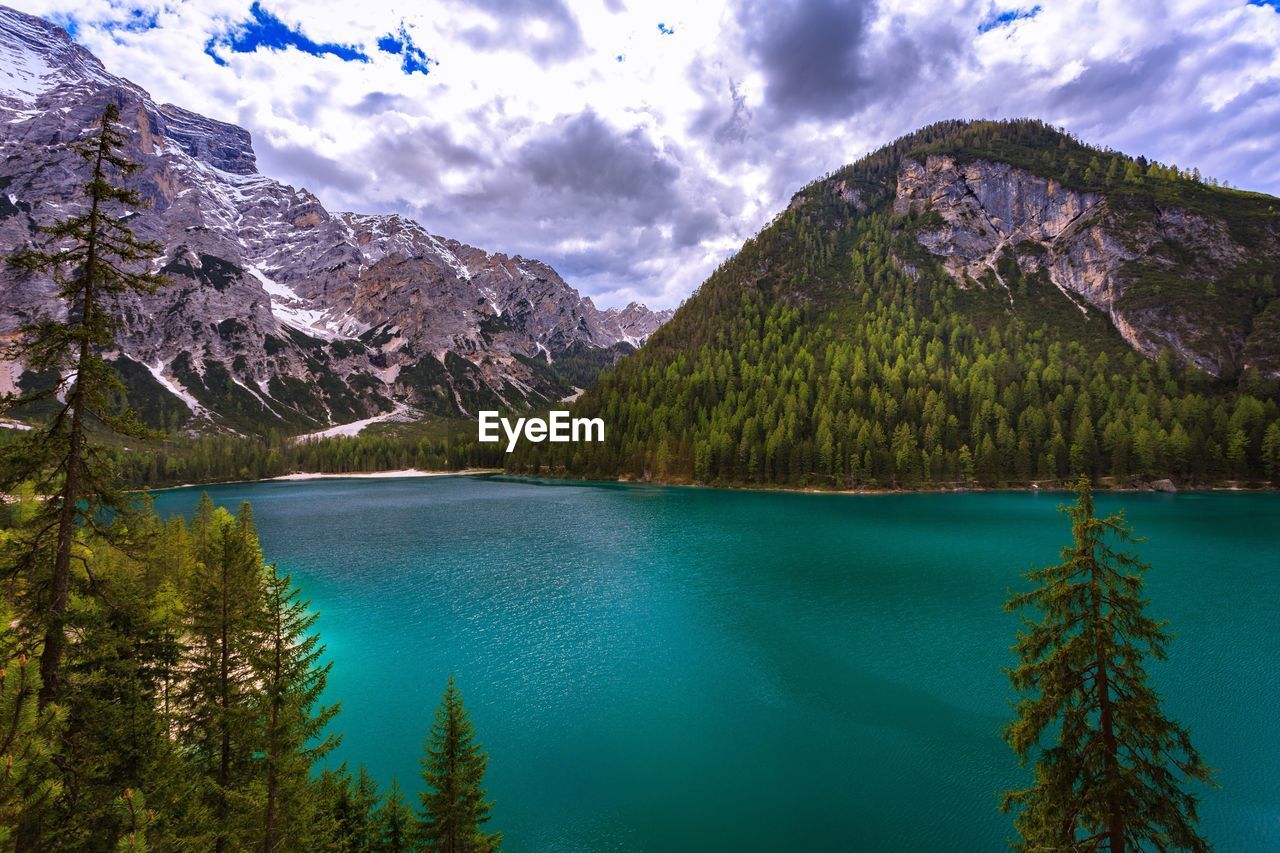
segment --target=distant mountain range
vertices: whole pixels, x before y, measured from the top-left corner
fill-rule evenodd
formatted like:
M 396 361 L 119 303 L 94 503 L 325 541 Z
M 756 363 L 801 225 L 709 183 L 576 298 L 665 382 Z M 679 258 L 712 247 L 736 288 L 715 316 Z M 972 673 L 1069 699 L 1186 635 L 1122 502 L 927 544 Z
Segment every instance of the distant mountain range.
M 672 314 L 638 305 L 600 310 L 544 262 L 486 251 L 431 234 L 418 223 L 400 216 L 329 212 L 314 195 L 258 173 L 249 132 L 172 105 L 157 105 L 141 87 L 114 75 L 58 26 L 0 6 L 0 254 L 38 238 L 38 229 L 83 205 L 84 163 L 66 146 L 97 121 L 108 101 L 118 105 L 130 139 L 125 154 L 143 167 L 129 182 L 151 205 L 130 222 L 138 234 L 165 247 L 158 265 L 173 284 L 122 306 L 125 324 L 115 363 L 147 421 L 170 428 L 303 432 L 411 409 L 449 416 L 473 415 L 479 408 L 543 406 L 571 394 L 605 367 L 641 345 Z M 45 279 L 19 279 L 7 268 L 0 270 L 0 336 L 11 336 L 21 323 L 39 314 L 64 315 Z M 0 391 L 42 382 L 16 364 L 0 366 Z
M 580 475 L 682 481 L 864 487 L 1060 482 L 1081 472 L 1124 480 L 1158 477 L 1196 483 L 1280 478 L 1280 198 L 1216 185 L 1197 173 L 1091 146 L 1040 121 L 945 121 L 914 132 L 801 189 L 777 218 L 710 277 L 643 349 L 587 391 L 574 413 L 612 418 L 605 444 L 524 448 L 512 463 L 517 470 L 561 470 Z

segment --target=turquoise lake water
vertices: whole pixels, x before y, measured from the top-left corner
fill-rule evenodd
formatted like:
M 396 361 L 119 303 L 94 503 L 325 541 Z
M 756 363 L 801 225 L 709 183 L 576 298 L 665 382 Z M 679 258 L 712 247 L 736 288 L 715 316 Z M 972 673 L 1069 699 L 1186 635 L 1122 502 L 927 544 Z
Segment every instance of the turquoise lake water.
M 1004 674 L 1018 621 L 1000 606 L 1028 566 L 1053 562 L 1070 529 L 1056 510 L 1064 494 L 816 495 L 454 478 L 308 481 L 215 486 L 206 489 L 220 505 L 252 501 L 265 554 L 291 571 L 321 615 L 317 625 L 335 663 L 328 698 L 342 701 L 340 759 L 365 763 L 379 780 L 415 790 L 422 741 L 448 675 L 454 672 L 490 758 L 488 787 L 508 850 L 1001 850 L 1013 825 L 997 808 L 1000 791 L 1028 779 L 999 736 L 1012 697 Z M 1201 829 L 1220 851 L 1280 850 L 1280 494 L 1101 494 L 1100 512 L 1125 507 L 1144 543 L 1151 611 L 1176 630 L 1169 663 L 1150 665 L 1168 713 L 1186 724 L 1222 787 L 1203 791 Z M 202 489 L 159 492 L 155 505 L 162 514 L 191 513 Z

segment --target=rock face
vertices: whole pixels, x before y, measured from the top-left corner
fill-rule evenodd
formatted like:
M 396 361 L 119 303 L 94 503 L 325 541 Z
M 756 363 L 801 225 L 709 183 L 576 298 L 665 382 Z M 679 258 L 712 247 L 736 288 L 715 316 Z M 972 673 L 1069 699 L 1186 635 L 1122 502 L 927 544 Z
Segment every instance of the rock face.
M 128 181 L 151 205 L 130 222 L 140 237 L 161 243 L 165 254 L 156 264 L 173 282 L 154 295 L 129 300 L 120 307 L 124 322 L 118 361 L 132 397 L 178 413 L 176 421 L 250 431 L 273 425 L 299 431 L 370 417 L 403 403 L 446 414 L 471 414 L 480 406 L 528 406 L 558 399 L 573 389 L 555 370 L 562 353 L 637 347 L 671 315 L 636 305 L 601 311 L 542 262 L 482 250 L 430 234 L 420 224 L 399 216 L 329 212 L 314 195 L 259 174 L 249 132 L 170 105 L 157 105 L 142 88 L 108 73 L 98 60 L 50 23 L 0 6 L 0 254 L 39 238 L 39 227 L 81 209 L 86 166 L 66 145 L 95 124 L 108 101 L 118 104 L 128 141 L 125 155 L 143 167 Z M 0 337 L 37 315 L 65 316 L 46 279 L 23 279 L 7 268 L 0 270 Z M 0 370 L 0 385 L 24 382 L 20 365 Z
M 1101 311 L 1133 348 L 1151 358 L 1168 349 L 1215 377 L 1230 377 L 1252 366 L 1267 376 L 1280 376 L 1280 362 L 1254 333 L 1255 312 L 1250 305 L 1228 317 L 1204 317 L 1198 300 L 1179 300 L 1179 290 L 1206 291 L 1244 271 L 1246 263 L 1274 265 L 1280 255 L 1280 233 L 1272 226 L 1271 239 L 1249 251 L 1238 242 L 1222 220 L 1175 207 L 1135 210 L 1104 195 L 1073 190 L 1052 179 L 1004 163 L 985 161 L 958 162 L 953 156 L 938 154 L 901 161 L 893 206 L 896 213 L 936 214 L 915 236 L 962 286 L 1009 286 L 1000 273 L 1001 260 L 1013 260 L 1024 275 L 1042 274 L 1082 311 Z

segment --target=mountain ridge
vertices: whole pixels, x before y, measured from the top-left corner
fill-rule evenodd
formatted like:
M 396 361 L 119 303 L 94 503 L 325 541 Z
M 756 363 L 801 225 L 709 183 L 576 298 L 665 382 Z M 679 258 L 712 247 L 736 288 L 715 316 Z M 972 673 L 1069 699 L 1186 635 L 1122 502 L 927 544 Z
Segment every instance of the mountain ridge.
M 170 104 L 156 104 L 142 88 L 114 75 L 56 25 L 0 6 L 0 191 L 0 251 L 9 252 L 38 236 L 38 227 L 76 208 L 84 167 L 65 145 L 92 125 L 109 99 L 120 107 L 128 139 L 125 155 L 143 167 L 129 182 L 151 206 L 130 220 L 140 237 L 159 241 L 166 249 L 157 266 L 174 284 L 120 305 L 124 322 L 116 361 L 130 394 L 153 424 L 171 428 L 309 431 L 409 407 L 446 416 L 466 416 L 481 406 L 521 408 L 546 405 L 572 392 L 592 372 L 640 346 L 670 315 L 637 305 L 601 310 L 540 261 L 486 251 L 435 235 L 405 216 L 328 211 L 314 195 L 258 173 L 249 131 Z M 46 280 L 19 279 L 6 268 L 0 303 L 0 336 L 11 336 L 21 323 L 40 313 L 60 316 Z M 42 380 L 10 364 L 0 375 L 5 391 L 29 387 Z
M 635 358 L 624 361 L 579 399 L 574 414 L 604 417 L 612 430 L 603 446 L 519 448 L 510 464 L 515 471 L 682 482 L 867 488 L 1062 482 L 1080 471 L 1125 482 L 1141 476 L 1199 482 L 1280 477 L 1280 199 L 1214 185 L 1182 170 L 1086 144 L 1039 120 L 954 121 L 923 127 L 801 188 L 777 217 L 715 271 Z

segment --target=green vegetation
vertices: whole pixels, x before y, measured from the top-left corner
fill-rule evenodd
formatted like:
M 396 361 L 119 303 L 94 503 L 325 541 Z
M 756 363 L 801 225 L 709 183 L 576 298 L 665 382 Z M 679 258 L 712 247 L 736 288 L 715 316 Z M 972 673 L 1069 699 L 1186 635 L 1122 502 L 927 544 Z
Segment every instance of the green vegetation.
M 508 467 L 517 472 L 733 485 L 774 484 L 827 488 L 1025 485 L 1036 481 L 1065 482 L 1081 472 L 1119 484 L 1164 476 L 1191 483 L 1280 481 L 1274 435 L 1280 428 L 1280 388 L 1253 370 L 1218 381 L 1167 353 L 1154 362 L 1135 353 L 1100 313 L 1083 314 L 1041 274 L 1024 274 L 1010 255 L 999 262 L 1009 294 L 997 286 L 960 288 L 913 236 L 936 222 L 935 212 L 896 215 L 890 206 L 902 157 L 944 151 L 960 157 L 995 157 L 1074 184 L 1124 195 L 1133 209 L 1169 197 L 1211 204 L 1243 238 L 1256 240 L 1276 200 L 1206 185 L 1170 168 L 1090 148 L 1039 122 L 944 122 L 911 135 L 803 189 L 789 208 L 716 271 L 645 347 L 607 373 L 575 404 L 574 415 L 605 418 L 606 443 L 590 445 L 521 445 Z M 1223 278 L 1213 312 L 1237 312 L 1270 305 L 1259 317 L 1274 316 L 1277 281 L 1247 264 Z M 1171 292 L 1181 279 L 1165 277 L 1153 283 Z M 1141 282 L 1125 298 L 1143 298 Z M 1193 301 L 1190 308 L 1217 317 Z
M 1163 659 L 1169 635 L 1144 612 L 1141 562 L 1106 541 L 1135 542 L 1122 516 L 1095 518 L 1088 477 L 1280 478 L 1280 427 L 1274 386 L 1247 374 L 1233 387 L 1187 373 L 1169 356 L 1149 363 L 1130 352 L 1099 317 L 1081 316 L 1041 278 L 1005 270 L 1020 307 L 1011 312 L 992 290 L 956 290 L 909 237 L 928 218 L 898 217 L 883 209 L 852 217 L 839 196 L 818 194 L 788 212 L 719 272 L 639 356 L 623 361 L 579 406 L 578 413 L 606 417 L 608 444 L 528 448 L 515 466 L 704 481 L 835 485 L 1012 482 L 1084 472 L 1063 564 L 1029 574 L 1038 587 L 1009 603 L 1044 613 L 1020 638 L 1013 686 L 1024 695 L 1006 738 L 1021 758 L 1036 760 L 1035 784 L 1005 795 L 1027 847 L 1207 847 L 1195 829 L 1197 800 L 1182 784 L 1211 778 L 1184 729 L 1164 716 L 1146 680 L 1145 658 Z M 112 349 L 116 326 L 101 298 L 154 286 L 157 278 L 128 272 L 153 253 L 99 205 L 137 201 L 105 178 L 107 165 L 127 174 L 134 167 L 113 153 L 121 141 L 109 106 L 86 154 L 94 165 L 89 212 L 53 227 L 54 249 L 24 252 L 14 260 L 27 270 L 53 272 L 72 318 L 31 324 L 12 353 L 48 380 L 10 403 L 50 413 L 31 433 L 7 436 L 0 468 L 0 838 L 6 850 L 495 850 L 503 836 L 483 831 L 492 809 L 482 785 L 488 761 L 451 677 L 426 741 L 417 814 L 394 782 L 385 796 L 366 770 L 324 765 L 338 741 L 335 706 L 321 704 L 329 670 L 310 609 L 288 577 L 264 562 L 249 504 L 233 514 L 204 498 L 192 521 L 162 521 L 120 484 L 269 476 L 297 469 L 346 471 L 486 464 L 502 450 L 432 429 L 311 442 L 214 436 L 155 449 L 101 352 Z M 232 386 L 206 364 L 204 390 L 228 393 Z M 69 366 L 77 379 L 68 389 L 57 378 Z M 1185 181 L 1156 173 L 1133 180 Z M 445 362 L 455 378 L 469 368 Z
M 12 262 L 25 271 L 51 274 L 72 311 L 66 321 L 40 320 L 27 326 L 7 357 L 22 359 L 35 374 L 56 377 L 5 403 L 50 411 L 49 418 L 28 433 L 9 436 L 0 458 L 0 665 L 0 844 L 7 850 L 405 850 L 406 808 L 396 787 L 386 804 L 363 767 L 353 781 L 345 768 L 317 770 L 339 740 L 329 729 L 338 708 L 320 705 L 330 666 L 313 628 L 315 617 L 289 579 L 264 562 L 249 505 L 233 515 L 204 498 L 192 523 L 159 521 L 139 495 L 122 493 L 120 464 L 139 457 L 123 445 L 152 440 L 133 410 L 121 405 L 125 390 L 100 354 L 113 346 L 118 323 L 109 312 L 112 297 L 155 287 L 161 279 L 129 269 L 143 266 L 159 248 L 137 240 L 108 207 L 137 205 L 137 196 L 108 182 L 109 167 L 126 176 L 137 168 L 114 153 L 122 142 L 117 108 L 110 104 L 82 152 L 92 165 L 88 211 L 51 227 L 51 247 L 19 253 Z M 460 789 L 479 783 L 469 726 L 458 704 L 452 714 L 466 724 L 459 754 L 469 769 Z M 425 799 L 419 832 L 456 819 Z M 68 388 L 58 379 L 68 367 L 76 379 Z
M 118 491 L 113 470 L 91 437 L 92 429 L 138 438 L 146 432 L 133 411 L 116 405 L 124 387 L 100 351 L 114 342 L 119 322 L 109 311 L 118 297 L 151 291 L 165 280 L 155 275 L 132 270 L 160 253 L 160 246 L 138 240 L 118 212 L 142 206 L 138 193 L 111 183 L 113 176 L 127 177 L 139 168 L 117 153 L 126 138 L 118 127 L 119 108 L 109 103 L 93 133 L 74 148 L 91 166 L 91 178 L 84 188 L 88 210 L 44 228 L 48 240 L 42 247 L 19 249 L 8 262 L 23 275 L 50 275 L 69 313 L 65 321 L 43 316 L 21 327 L 17 341 L 6 349 L 4 359 L 25 365 L 31 372 L 59 376 L 53 385 L 0 402 L 0 411 L 43 402 L 54 405 L 54 413 L 42 428 L 29 431 L 8 443 L 0 460 L 0 489 L 6 492 L 27 481 L 51 498 L 41 503 L 19 564 L 32 572 L 50 550 L 54 554 L 39 607 L 47 613 L 40 663 L 41 709 L 64 696 L 62 680 L 66 641 L 65 630 L 76 528 L 81 525 L 95 527 L 104 513 L 126 514 L 129 507 Z M 73 384 L 61 378 L 73 374 Z
M 475 740 L 474 728 L 451 675 L 441 703 L 437 710 L 422 762 L 422 775 L 427 788 L 420 794 L 421 810 L 418 831 L 421 849 L 446 853 L 465 851 L 480 853 L 500 849 L 502 833 L 484 833 L 481 828 L 490 818 L 493 803 L 486 801 L 482 783 L 489 759 Z
M 62 696 L 39 708 L 39 673 L 34 661 L 50 615 L 37 606 L 41 573 L 21 568 L 24 549 L 45 502 L 21 489 L 0 516 L 0 557 L 11 578 L 0 601 L 0 709 L 0 839 L 15 833 L 23 849 L 128 850 L 410 850 L 409 838 L 456 820 L 460 803 L 477 810 L 485 804 L 470 795 L 486 763 L 472 741 L 473 733 L 451 681 L 444 752 L 465 775 L 427 778 L 461 799 L 447 802 L 424 794 L 422 815 L 414 817 L 397 785 L 383 795 L 367 772 L 325 767 L 325 759 L 341 738 L 333 729 L 338 708 L 320 704 L 330 667 L 313 626 L 316 616 L 288 578 L 263 560 L 248 504 L 236 516 L 204 499 L 190 524 L 178 518 L 165 523 L 144 509 L 129 515 L 129 550 L 118 549 L 124 519 L 116 520 L 110 536 L 80 529 L 66 618 Z M 17 604 L 17 620 L 8 619 L 9 600 Z
M 219 434 L 117 444 L 112 452 L 122 481 L 133 487 L 153 487 L 270 478 L 298 472 L 344 474 L 411 469 L 441 471 L 501 467 L 504 455 L 499 445 L 477 443 L 475 422 L 429 417 L 417 424 L 378 424 L 358 436 L 299 440 L 273 432 L 261 438 Z
M 1021 850 L 1162 849 L 1208 851 L 1210 845 L 1196 832 L 1197 798 L 1182 787 L 1188 781 L 1210 783 L 1211 772 L 1195 750 L 1185 729 L 1162 714 L 1159 697 L 1147 684 L 1146 659 L 1164 660 L 1170 637 L 1163 624 L 1146 615 L 1142 575 L 1150 568 L 1131 553 L 1114 551 L 1108 540 L 1124 545 L 1137 543 L 1122 513 L 1105 518 L 1096 518 L 1089 480 L 1080 478 L 1076 505 L 1065 510 L 1072 520 L 1073 544 L 1063 549 L 1061 564 L 1027 573 L 1036 588 L 1011 598 L 1007 610 L 1034 609 L 1040 621 L 1026 619 L 1015 648 L 1021 662 L 1009 675 L 1020 697 L 1016 718 L 1006 729 L 1005 738 L 1023 762 L 1035 756 L 1034 783 L 1006 793 L 1003 808 L 1016 811 Z M 1045 738 L 1053 745 L 1039 749 Z

